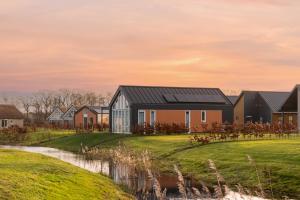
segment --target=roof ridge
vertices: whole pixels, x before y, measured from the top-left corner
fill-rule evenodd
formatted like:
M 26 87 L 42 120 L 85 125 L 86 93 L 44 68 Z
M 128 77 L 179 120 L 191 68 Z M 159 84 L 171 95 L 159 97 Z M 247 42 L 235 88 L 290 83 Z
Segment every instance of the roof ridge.
M 221 90 L 220 88 L 212 87 L 192 87 L 176 86 L 150 86 L 134 85 L 121 85 L 118 87 L 131 87 L 146 88 L 174 88 L 185 89 L 183 88 L 190 89 L 216 89 Z
M 274 91 L 260 90 L 262 91 L 256 90 L 243 90 L 240 92 L 258 92 L 258 93 L 262 92 L 266 92 L 279 93 L 290 93 L 290 91 Z

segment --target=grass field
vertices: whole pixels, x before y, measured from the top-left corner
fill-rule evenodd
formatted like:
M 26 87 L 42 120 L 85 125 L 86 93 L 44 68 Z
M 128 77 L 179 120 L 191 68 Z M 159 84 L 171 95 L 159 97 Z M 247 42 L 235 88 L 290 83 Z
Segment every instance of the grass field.
M 155 160 L 162 171 L 172 171 L 172 164 L 178 164 L 183 172 L 206 182 L 210 183 L 214 181 L 215 177 L 209 172 L 207 159 L 214 160 L 220 172 L 231 187 L 238 183 L 251 188 L 256 188 L 258 184 L 256 177 L 255 168 L 247 161 L 247 155 L 250 155 L 256 162 L 258 166 L 260 175 L 263 182 L 264 189 L 271 190 L 270 185 L 278 198 L 286 195 L 300 200 L 300 137 L 294 137 L 290 139 L 229 142 L 210 144 L 203 146 L 189 144 L 189 135 L 167 136 L 127 136 L 103 134 L 91 134 L 89 135 L 79 135 L 62 138 L 45 143 L 42 145 L 78 152 L 80 148 L 80 143 L 89 146 L 93 146 L 98 145 L 99 148 L 111 148 L 117 146 L 120 142 L 132 149 L 139 151 L 147 149 L 151 152 Z M 270 173 L 272 176 L 265 175 Z
M 2 138 L 0 134 L 0 144 L 9 145 L 30 145 L 47 141 L 51 141 L 51 140 L 67 136 L 74 135 L 76 131 L 72 130 L 53 130 L 45 128 L 40 128 L 35 131 L 33 131 L 29 129 L 27 133 L 26 134 L 25 140 L 17 141 L 11 141 L 9 138 L 3 137 Z
M 66 199 L 82 200 L 89 199 L 117 199 L 131 199 L 131 197 L 125 193 L 108 178 L 97 174 L 93 174 L 81 169 L 52 158 L 46 157 L 41 155 L 9 150 L 0 150 L 0 199 L 9 200 L 22 200 L 57 199 L 55 200 Z

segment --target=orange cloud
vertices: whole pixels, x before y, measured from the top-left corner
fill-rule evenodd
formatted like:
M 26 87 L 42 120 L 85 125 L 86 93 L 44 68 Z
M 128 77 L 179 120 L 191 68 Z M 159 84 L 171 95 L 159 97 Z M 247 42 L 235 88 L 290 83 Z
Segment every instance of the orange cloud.
M 192 86 L 218 87 L 232 89 L 257 89 L 288 90 L 299 81 L 300 68 L 299 43 L 300 45 L 299 2 L 291 1 L 252 1 L 240 0 L 224 1 L 168 0 L 164 1 L 122 0 L 87 1 L 75 0 L 57 1 L 15 0 L 0 2 L 1 23 L 0 30 L 0 77 L 1 81 L 0 91 L 12 90 L 21 91 L 29 91 L 43 89 L 54 89 L 64 87 L 108 91 L 112 91 L 120 84 Z

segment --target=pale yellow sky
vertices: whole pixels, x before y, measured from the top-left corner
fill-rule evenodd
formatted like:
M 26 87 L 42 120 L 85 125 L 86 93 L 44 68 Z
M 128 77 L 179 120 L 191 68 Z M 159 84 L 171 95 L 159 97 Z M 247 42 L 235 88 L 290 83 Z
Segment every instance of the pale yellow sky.
M 295 84 L 300 82 L 300 1 L 284 0 L 171 0 L 37 0 L 11 0 L 0 2 L 0 91 L 32 91 L 44 89 L 71 88 L 100 91 L 113 91 L 119 84 L 142 85 L 190 86 L 197 87 L 219 87 L 224 89 L 283 90 L 290 90 Z

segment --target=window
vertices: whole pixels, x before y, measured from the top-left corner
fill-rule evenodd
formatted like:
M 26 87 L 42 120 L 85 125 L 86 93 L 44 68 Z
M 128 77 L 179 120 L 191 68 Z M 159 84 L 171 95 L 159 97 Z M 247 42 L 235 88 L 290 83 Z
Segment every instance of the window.
M 263 121 L 263 117 L 260 117 L 260 122 L 262 125 Z
M 150 114 L 150 126 L 153 127 L 155 126 L 156 120 L 156 111 L 152 110 Z
M 207 119 L 206 121 L 206 111 L 201 111 L 201 121 L 202 123 L 206 123 Z
M 142 125 L 140 126 L 145 125 L 145 111 L 143 110 L 139 110 L 138 113 L 138 125 Z
M 1 126 L 2 128 L 6 128 L 8 123 L 7 120 L 2 120 Z
M 190 111 L 186 111 L 185 114 L 185 124 L 186 128 L 190 129 Z
M 293 124 L 293 116 L 289 116 L 288 118 L 289 124 Z
M 283 121 L 283 117 L 278 117 L 278 122 L 280 125 Z

